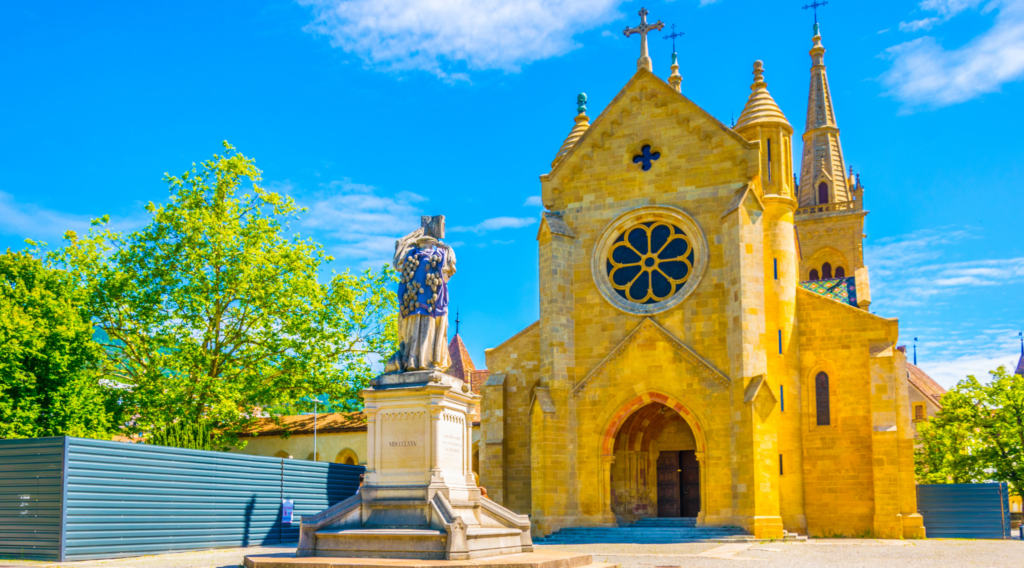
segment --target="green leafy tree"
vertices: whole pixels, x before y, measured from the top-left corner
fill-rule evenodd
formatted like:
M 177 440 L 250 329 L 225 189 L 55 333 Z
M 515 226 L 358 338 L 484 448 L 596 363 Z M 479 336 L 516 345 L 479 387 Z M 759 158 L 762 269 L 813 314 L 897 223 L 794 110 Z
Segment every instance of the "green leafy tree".
M 916 453 L 916 465 L 918 480 L 923 483 L 965 483 L 991 481 L 1008 481 L 1012 492 L 1018 494 L 1024 486 L 1024 376 L 1009 374 L 1003 366 L 990 373 L 992 379 L 987 383 L 982 383 L 970 375 L 942 397 L 943 409 L 929 421 L 919 425 L 919 446 Z
M 158 430 L 151 431 L 145 442 L 149 444 L 199 450 L 215 450 L 213 443 L 213 432 L 207 424 L 178 421 Z
M 289 222 L 302 211 L 292 199 L 259 187 L 261 173 L 251 160 L 224 142 L 226 151 L 178 176 L 164 175 L 170 191 L 169 203 L 146 206 L 153 219 L 144 229 L 125 235 L 110 230 L 101 218 L 85 238 L 67 233 L 68 244 L 55 257 L 80 277 L 82 286 L 91 291 L 89 305 L 94 323 L 103 330 L 110 377 L 128 386 L 122 402 L 134 417 L 129 429 L 136 432 L 160 431 L 179 420 L 215 426 L 217 445 L 244 444 L 237 437 L 268 408 L 283 405 L 302 411 L 312 407 L 311 396 L 319 395 L 337 407 L 355 410 L 361 406 L 360 392 L 373 374 L 373 364 L 396 350 L 397 317 L 393 270 L 335 273 L 326 284 L 320 281 L 322 265 L 332 260 L 318 243 L 291 233 Z
M 97 371 L 103 358 L 102 350 L 92 340 L 93 329 L 85 306 L 85 294 L 68 273 L 48 267 L 32 254 L 38 251 L 16 252 L 7 251 L 0 258 L 0 438 L 27 438 L 65 435 L 109 439 L 113 421 L 109 396 L 112 390 L 101 386 Z

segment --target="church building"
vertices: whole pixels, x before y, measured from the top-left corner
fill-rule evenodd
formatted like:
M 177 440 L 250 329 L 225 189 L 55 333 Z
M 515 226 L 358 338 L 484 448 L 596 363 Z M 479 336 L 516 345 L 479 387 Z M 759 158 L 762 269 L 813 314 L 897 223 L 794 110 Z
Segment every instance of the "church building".
M 926 532 L 917 510 L 906 356 L 897 349 L 898 320 L 869 313 L 868 270 L 863 260 L 864 189 L 846 165 L 823 58 L 825 49 L 816 23 L 812 40 L 810 85 L 799 177 L 793 173 L 792 126 L 768 91 L 763 64 L 758 60 L 746 108 L 733 128 L 722 123 L 684 95 L 674 53 L 668 81 L 653 74 L 645 34 L 662 23 L 648 24 L 642 10 L 640 32 L 642 47 L 635 74 L 597 117 L 590 120 L 581 94 L 575 124 L 540 183 L 545 210 L 538 233 L 540 319 L 485 354 L 490 374 L 483 388 L 480 477 L 491 498 L 518 513 L 530 514 L 535 537 L 573 526 L 620 526 L 648 517 L 694 517 L 697 526 L 739 526 L 759 538 L 783 538 L 784 531 L 806 535 L 870 535 L 881 538 L 922 538 Z

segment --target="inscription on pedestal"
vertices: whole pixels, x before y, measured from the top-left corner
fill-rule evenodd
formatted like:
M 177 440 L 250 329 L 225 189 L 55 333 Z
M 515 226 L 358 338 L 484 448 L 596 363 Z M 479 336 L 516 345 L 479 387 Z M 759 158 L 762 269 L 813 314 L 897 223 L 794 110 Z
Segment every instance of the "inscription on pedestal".
M 408 470 L 424 470 L 429 469 L 427 453 L 427 434 L 430 430 L 426 411 L 391 411 L 378 414 L 378 428 L 381 439 L 381 467 L 383 471 Z
M 463 462 L 465 421 L 463 417 L 453 413 L 446 412 L 437 423 L 440 430 L 439 449 L 439 466 L 443 469 L 461 473 L 464 466 Z

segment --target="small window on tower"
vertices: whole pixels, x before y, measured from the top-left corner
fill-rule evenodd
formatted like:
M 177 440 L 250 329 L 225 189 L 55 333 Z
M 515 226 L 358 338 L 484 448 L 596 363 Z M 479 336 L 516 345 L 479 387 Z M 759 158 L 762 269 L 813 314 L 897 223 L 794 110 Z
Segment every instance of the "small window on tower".
M 846 277 L 844 268 L 840 266 L 837 266 L 835 270 L 835 277 L 838 278 L 844 278 Z
M 767 151 L 768 173 L 768 181 L 771 182 L 772 180 L 772 149 L 771 140 L 769 137 L 767 140 Z
M 774 279 L 778 281 L 778 263 L 777 259 L 773 259 L 773 269 Z
M 926 419 L 926 411 L 924 403 L 914 403 L 914 421 L 921 421 Z
M 814 281 L 820 280 L 819 275 L 817 269 L 812 269 L 810 272 L 809 276 L 809 280 Z
M 829 190 L 827 182 L 822 182 L 818 187 L 818 204 L 825 204 L 829 203 Z
M 832 279 L 832 268 L 830 264 L 826 262 L 822 266 L 822 274 L 821 272 L 822 279 Z

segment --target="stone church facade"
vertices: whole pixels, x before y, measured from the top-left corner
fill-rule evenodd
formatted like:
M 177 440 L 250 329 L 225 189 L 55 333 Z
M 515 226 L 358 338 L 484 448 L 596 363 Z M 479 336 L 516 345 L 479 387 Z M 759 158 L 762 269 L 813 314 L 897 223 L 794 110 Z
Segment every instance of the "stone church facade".
M 872 535 L 885 538 L 924 537 L 925 531 L 917 509 L 905 354 L 896 349 L 899 322 L 867 312 L 870 296 L 862 249 L 864 211 L 859 177 L 846 171 L 816 24 L 799 185 L 792 170 L 791 139 L 795 131 L 768 92 L 759 61 L 747 106 L 734 128 L 727 127 L 682 94 L 675 57 L 668 82 L 651 73 L 650 59 L 642 56 L 636 73 L 593 122 L 586 114 L 583 96 L 575 125 L 541 182 L 545 211 L 539 231 L 540 319 L 486 354 L 490 375 L 483 392 L 480 476 L 492 499 L 517 512 L 531 514 L 536 537 L 570 526 L 613 526 L 655 516 L 694 516 L 698 525 L 743 527 L 759 538 L 780 538 L 785 531 L 814 535 Z

